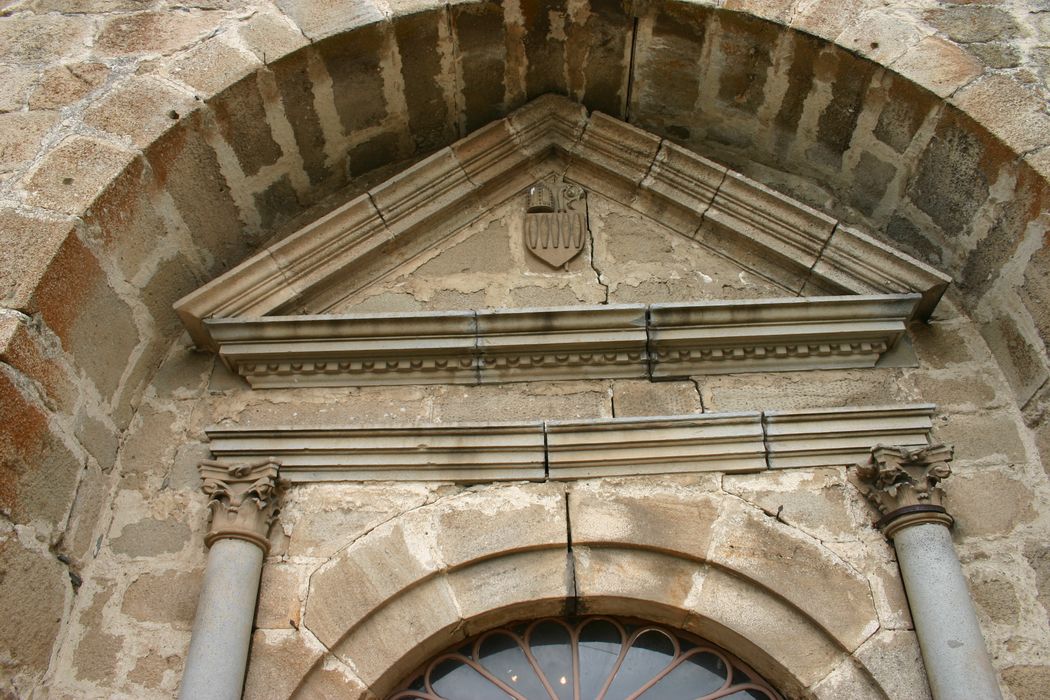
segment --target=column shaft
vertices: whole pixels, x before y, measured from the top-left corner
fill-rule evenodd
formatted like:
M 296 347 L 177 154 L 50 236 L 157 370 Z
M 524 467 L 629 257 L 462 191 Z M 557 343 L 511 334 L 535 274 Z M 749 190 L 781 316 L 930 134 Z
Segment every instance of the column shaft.
M 240 539 L 219 539 L 210 549 L 201 595 L 199 600 L 179 698 L 183 700 L 237 700 L 241 697 L 264 554 L 259 545 Z
M 932 693 L 935 700 L 997 700 L 1001 698 L 996 676 L 986 649 L 963 573 L 947 527 L 938 523 L 926 523 L 904 527 L 894 533 L 893 539 Z

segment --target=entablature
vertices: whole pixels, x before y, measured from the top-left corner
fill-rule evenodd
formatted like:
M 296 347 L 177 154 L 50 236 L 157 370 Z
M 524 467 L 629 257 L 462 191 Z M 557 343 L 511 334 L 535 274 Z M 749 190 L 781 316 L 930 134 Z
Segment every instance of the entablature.
M 336 481 L 446 481 L 476 483 L 515 480 L 567 480 L 585 478 L 709 472 L 745 473 L 790 468 L 842 466 L 865 460 L 876 445 L 920 446 L 929 444 L 934 405 L 917 405 L 729 413 L 710 413 L 676 416 L 395 427 L 346 427 L 308 428 L 287 426 L 240 428 L 213 427 L 206 430 L 215 459 L 238 463 L 272 459 L 281 463 L 281 476 L 293 482 Z
M 917 294 L 714 301 L 694 303 L 601 305 L 567 307 L 413 313 L 216 319 L 205 322 L 225 364 L 255 387 L 402 385 L 434 383 L 481 384 L 521 381 L 604 378 L 635 378 L 668 379 L 702 374 L 873 367 L 900 343 L 922 297 Z

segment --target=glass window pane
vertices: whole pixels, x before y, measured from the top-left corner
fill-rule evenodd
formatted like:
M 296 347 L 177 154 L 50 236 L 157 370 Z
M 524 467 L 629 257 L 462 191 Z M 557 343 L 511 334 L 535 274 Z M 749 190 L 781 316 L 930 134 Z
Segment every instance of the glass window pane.
M 430 675 L 431 684 L 435 692 L 442 697 L 451 700 L 505 700 L 511 697 L 489 681 L 468 665 L 460 661 L 450 659 L 440 663 Z
M 581 698 L 595 698 L 612 672 L 619 657 L 623 641 L 621 634 L 617 627 L 605 620 L 594 620 L 585 624 L 579 634 L 579 645 Z
M 717 655 L 702 651 L 682 661 L 661 680 L 643 694 L 641 698 L 645 700 L 691 700 L 714 692 L 722 687 L 727 679 L 728 670 L 724 662 Z
M 529 638 L 531 652 L 560 700 L 573 700 L 573 673 L 570 632 L 561 624 L 550 620 L 539 623 L 534 627 Z
M 549 696 L 516 639 L 506 634 L 497 633 L 485 638 L 478 650 L 478 660 L 485 669 L 513 690 L 530 699 L 549 700 Z
M 668 666 L 676 656 L 674 642 L 664 633 L 654 630 L 649 630 L 640 635 L 630 647 L 606 695 L 604 700 L 623 700 L 638 690 Z

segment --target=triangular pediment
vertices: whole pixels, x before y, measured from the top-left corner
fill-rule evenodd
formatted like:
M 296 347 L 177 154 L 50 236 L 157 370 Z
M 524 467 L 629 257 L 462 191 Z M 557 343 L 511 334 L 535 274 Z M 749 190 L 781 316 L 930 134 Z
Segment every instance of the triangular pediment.
M 401 358 L 417 368 L 428 365 L 435 381 L 481 381 L 482 346 L 499 344 L 480 330 L 516 337 L 522 349 L 556 328 L 561 358 L 591 357 L 603 347 L 584 347 L 597 332 L 632 338 L 626 345 L 606 348 L 622 376 L 656 376 L 654 337 L 676 344 L 673 353 L 735 357 L 723 372 L 775 355 L 793 359 L 787 366 L 827 367 L 872 365 L 895 344 L 909 318 L 929 316 L 950 280 L 946 276 L 852 228 L 741 175 L 642 130 L 559 97 L 547 96 L 439 151 L 264 250 L 176 303 L 175 308 L 198 347 L 216 350 L 255 385 L 276 385 L 258 375 L 260 363 L 269 368 L 262 375 L 296 376 L 304 362 L 335 384 L 347 383 L 359 345 L 382 337 L 390 348 L 431 347 L 426 359 Z M 553 270 L 541 260 L 527 226 L 560 226 L 558 216 L 577 217 L 564 235 L 588 251 Z M 398 290 L 426 284 L 427 276 L 443 278 L 448 302 L 427 304 L 428 312 L 401 305 L 407 314 L 368 319 L 360 312 L 398 310 Z M 524 214 L 556 210 L 535 203 L 538 182 L 584 194 L 588 214 Z M 701 327 L 705 337 L 732 338 L 703 346 L 671 338 L 683 328 Z M 520 298 L 478 295 L 499 282 L 523 291 Z M 603 273 L 595 261 L 623 263 L 633 245 L 638 261 Z M 759 335 L 738 332 L 742 323 L 766 327 Z M 429 341 L 411 340 L 418 328 L 429 328 Z M 652 318 L 668 318 L 668 329 L 650 327 Z M 477 309 L 534 306 L 532 312 Z M 459 350 L 436 360 L 437 345 Z M 631 299 L 630 290 L 644 285 L 649 291 Z M 691 310 L 663 308 L 689 300 Z M 766 302 L 724 301 L 738 297 L 762 299 Z M 671 257 L 660 261 L 656 252 L 669 249 Z

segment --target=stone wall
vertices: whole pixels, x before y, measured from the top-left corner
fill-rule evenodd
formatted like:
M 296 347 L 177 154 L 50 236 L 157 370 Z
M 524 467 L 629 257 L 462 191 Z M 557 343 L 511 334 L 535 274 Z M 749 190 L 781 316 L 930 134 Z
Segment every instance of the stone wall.
M 710 380 L 653 387 L 623 383 L 465 390 L 479 415 L 534 413 L 600 415 L 616 406 L 669 404 L 669 412 L 728 409 L 743 396 L 772 408 L 789 395 L 822 402 L 879 403 L 905 393 L 940 403 L 952 414 L 942 428 L 974 468 L 952 485 L 987 517 L 958 533 L 1002 677 L 1019 696 L 1045 686 L 1047 536 L 1038 529 L 1043 479 L 1037 451 L 1047 447 L 1046 259 L 1048 135 L 1045 101 L 1050 8 L 1039 2 L 913 2 L 890 8 L 874 1 L 461 3 L 395 2 L 158 3 L 27 1 L 6 3 L 0 21 L 0 142 L 0 454 L 0 558 L 0 611 L 22 623 L 0 634 L 4 689 L 21 696 L 43 681 L 80 694 L 170 694 L 178 677 L 201 562 L 202 501 L 192 486 L 203 415 L 229 401 L 228 415 L 287 410 L 300 416 L 323 416 L 337 404 L 345 417 L 387 419 L 421 399 L 432 415 L 464 409 L 460 389 L 391 390 L 385 400 L 361 389 L 332 402 L 322 394 L 277 393 L 254 401 L 182 344 L 170 302 L 239 261 L 262 242 L 411 161 L 544 92 L 558 92 L 645 127 L 869 230 L 957 276 L 957 310 L 917 330 L 924 369 Z M 1003 495 L 1001 506 L 984 503 L 981 489 Z M 389 504 L 379 521 L 413 506 Z
M 925 698 L 924 676 L 892 548 L 872 526 L 874 513 L 838 466 L 776 473 L 597 479 L 558 483 L 479 485 L 389 483 L 296 485 L 285 495 L 263 576 L 245 697 L 360 695 L 385 691 L 450 642 L 513 618 L 568 612 L 637 615 L 689 629 L 731 648 L 791 695 Z M 107 503 L 47 681 L 53 697 L 171 697 L 177 689 L 206 555 L 202 542 L 207 516 L 195 465 L 208 455 L 204 426 L 240 427 L 446 424 L 460 422 L 593 418 L 931 402 L 940 404 L 934 436 L 957 446 L 956 473 L 948 482 L 949 510 L 958 516 L 955 538 L 997 668 L 1014 698 L 1030 698 L 1050 665 L 1045 544 L 1050 523 L 1041 514 L 1050 486 L 1022 414 L 977 325 L 945 298 L 931 323 L 912 326 L 920 367 L 695 377 L 682 381 L 610 380 L 523 383 L 494 386 L 428 386 L 251 390 L 210 355 L 193 350 L 186 335 L 174 343 L 148 387 L 116 456 L 111 500 Z M 666 298 L 667 291 L 716 298 L 776 293 L 758 286 L 747 290 L 735 265 L 613 202 L 590 197 L 594 241 L 567 270 L 522 269 L 517 196 L 356 296 L 362 303 L 404 304 L 416 310 L 473 303 L 505 305 L 540 294 L 576 292 L 575 303 L 621 289 L 647 302 Z M 473 296 L 458 271 L 478 267 L 491 298 Z M 685 264 L 697 277 L 664 280 L 645 267 L 655 257 L 665 273 Z M 633 286 L 639 275 L 655 284 Z

